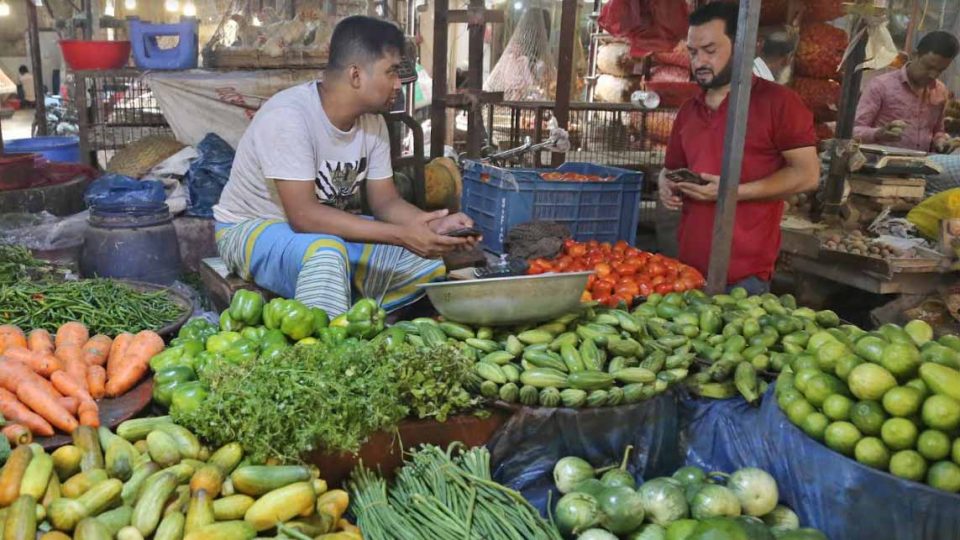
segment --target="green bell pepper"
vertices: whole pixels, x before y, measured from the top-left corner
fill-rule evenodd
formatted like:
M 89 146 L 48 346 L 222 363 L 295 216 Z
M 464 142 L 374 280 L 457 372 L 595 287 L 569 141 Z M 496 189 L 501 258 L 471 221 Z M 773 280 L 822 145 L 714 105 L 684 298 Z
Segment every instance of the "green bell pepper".
M 222 352 L 228 348 L 233 342 L 243 338 L 239 332 L 225 331 L 226 332 L 221 332 L 209 338 L 206 343 L 206 350 L 210 352 Z
M 364 339 L 371 339 L 383 331 L 386 312 L 373 299 L 367 298 L 362 298 L 355 303 L 346 314 L 348 335 L 351 337 L 358 337 Z
M 314 317 L 314 331 L 313 335 L 319 337 L 319 332 L 320 330 L 329 326 L 329 316 L 326 311 L 320 308 L 312 307 L 310 310 Z
M 173 392 L 171 399 L 171 411 L 175 414 L 188 414 L 196 411 L 206 398 L 209 392 L 206 386 L 200 381 L 192 381 L 180 384 Z
M 219 331 L 217 326 L 200 317 L 189 320 L 178 332 L 178 339 L 193 339 L 204 340 Z
M 241 338 L 231 343 L 222 353 L 224 360 L 234 364 L 241 364 L 256 360 L 259 351 L 259 347 L 257 343 L 245 338 Z
M 298 301 L 294 300 L 274 299 L 263 310 L 264 325 L 269 329 L 279 329 L 293 341 L 298 341 L 314 334 L 315 330 L 315 313 Z
M 344 327 L 326 327 L 328 328 L 320 329 L 318 337 L 321 342 L 329 346 L 334 346 L 343 342 L 347 337 L 347 329 Z
M 406 332 L 398 328 L 393 327 L 385 330 L 380 333 L 370 343 L 378 345 L 382 344 L 387 351 L 393 351 L 401 344 L 406 342 Z
M 229 310 L 226 310 L 221 313 L 219 321 L 220 321 L 220 329 L 223 331 L 228 331 L 239 332 L 245 325 L 240 321 L 233 318 L 230 314 Z
M 280 298 L 275 298 L 265 305 L 262 311 L 262 318 L 265 327 L 269 329 L 279 329 L 282 319 L 282 312 L 287 300 Z
M 213 370 L 216 370 L 224 360 L 222 353 L 217 352 L 217 353 L 205 351 L 196 356 L 194 369 L 199 376 L 205 378 L 211 374 Z
M 262 311 L 264 303 L 263 297 L 258 292 L 247 290 L 240 290 L 235 293 L 228 310 L 231 318 L 248 326 L 255 326 L 260 324 L 262 317 Z
M 241 332 L 242 337 L 251 341 L 257 343 L 261 342 L 264 336 L 268 331 L 265 327 L 261 326 L 251 327 L 244 328 Z
M 186 350 L 184 345 L 176 345 L 178 346 L 169 347 L 152 357 L 149 362 L 150 368 L 155 372 L 168 368 L 181 365 Z
M 154 376 L 153 400 L 157 402 L 165 407 L 169 407 L 173 393 L 180 385 L 197 379 L 196 374 L 192 368 L 185 366 L 174 366 L 157 371 Z

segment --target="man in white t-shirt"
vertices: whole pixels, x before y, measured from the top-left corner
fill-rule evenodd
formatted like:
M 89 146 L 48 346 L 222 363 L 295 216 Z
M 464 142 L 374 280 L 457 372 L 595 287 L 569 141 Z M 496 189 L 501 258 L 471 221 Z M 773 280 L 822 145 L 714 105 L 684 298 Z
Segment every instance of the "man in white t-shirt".
M 784 30 L 777 30 L 765 33 L 758 46 L 758 56 L 754 59 L 753 74 L 759 77 L 770 81 L 782 83 L 786 82 L 783 75 L 790 66 L 796 48 L 797 40 Z
M 312 82 L 279 92 L 261 107 L 239 143 L 230 178 L 214 211 L 220 255 L 231 270 L 284 297 L 292 297 L 336 315 L 345 311 L 358 295 L 375 298 L 390 312 L 423 296 L 417 285 L 444 275 L 441 255 L 475 245 L 479 238 L 456 238 L 443 234 L 474 225 L 464 214 L 448 215 L 448 211 L 425 212 L 401 199 L 393 182 L 388 134 L 383 118 L 378 113 L 388 110 L 400 83 L 398 74 L 404 42 L 401 30 L 391 22 L 357 15 L 342 20 L 334 30 L 323 82 Z M 358 199 L 363 188 L 374 219 L 345 212 L 349 203 Z

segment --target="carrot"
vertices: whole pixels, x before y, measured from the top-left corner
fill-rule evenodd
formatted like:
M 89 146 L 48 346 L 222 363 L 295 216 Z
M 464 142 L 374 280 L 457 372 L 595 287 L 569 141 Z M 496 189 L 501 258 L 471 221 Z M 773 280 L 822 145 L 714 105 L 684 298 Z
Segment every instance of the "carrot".
M 123 358 L 127 349 L 133 340 L 135 335 L 128 333 L 122 333 L 113 340 L 107 362 L 107 379 L 110 380 L 123 362 Z
M 57 356 L 62 362 L 63 370 L 79 383 L 84 390 L 88 391 L 86 379 L 86 371 L 87 365 L 82 358 L 82 347 L 75 345 L 66 345 L 57 349 Z
M 45 353 L 54 354 L 55 348 L 53 338 L 47 330 L 41 329 L 36 329 L 31 331 L 28 338 L 28 348 L 35 353 Z
M 23 347 L 11 347 L 4 350 L 2 356 L 8 360 L 16 361 L 24 364 L 28 366 L 32 365 L 36 356 L 39 354 L 35 353 L 28 349 Z
M 87 371 L 87 385 L 91 396 L 95 399 L 100 399 L 105 395 L 106 373 L 105 369 L 99 365 L 89 365 Z
M 79 322 L 69 322 L 62 325 L 57 331 L 55 339 L 55 345 L 58 349 L 67 344 L 74 344 L 82 347 L 89 339 L 89 331 L 85 325 Z
M 90 338 L 82 348 L 82 357 L 85 363 L 89 365 L 102 365 L 106 364 L 112 345 L 113 341 L 110 337 L 100 334 Z
M 76 398 L 81 401 L 88 400 L 93 400 L 85 386 L 85 373 L 84 376 L 84 383 L 80 384 L 74 377 L 66 372 L 61 370 L 53 373 L 50 379 L 54 386 L 64 395 Z
M 67 396 L 65 397 L 60 397 L 58 401 L 69 413 L 75 416 L 77 415 L 80 401 L 76 398 L 71 396 Z
M 67 433 L 72 433 L 78 426 L 77 420 L 58 402 L 58 398 L 46 390 L 43 386 L 31 381 L 26 381 L 19 386 L 16 393 L 21 402 L 37 413 L 55 427 Z
M 8 423 L 2 428 L 2 432 L 7 438 L 11 445 L 17 446 L 30 444 L 33 440 L 31 431 L 23 425 L 14 423 Z
M 54 428 L 43 418 L 27 408 L 24 404 L 20 402 L 16 395 L 5 389 L 0 389 L 0 413 L 9 421 L 16 422 L 25 426 L 36 435 L 43 436 L 50 436 L 54 434 Z
M 16 389 L 21 381 L 33 381 L 43 386 L 51 393 L 60 398 L 61 395 L 48 380 L 40 376 L 27 365 L 17 362 L 7 360 L 0 363 L 0 387 L 4 388 L 12 392 L 16 392 Z
M 154 332 L 145 330 L 138 333 L 134 338 L 127 349 L 122 362 L 113 374 L 108 371 L 108 379 L 106 385 L 106 394 L 110 397 L 115 397 L 124 394 L 134 386 L 149 370 L 149 360 L 164 349 L 164 343 L 162 338 Z
M 37 373 L 45 377 L 49 377 L 53 372 L 63 369 L 62 362 L 55 356 L 51 354 L 35 354 L 30 357 L 28 366 L 32 368 Z
M 8 347 L 27 347 L 27 341 L 22 331 L 19 327 L 12 325 L 0 325 L 0 354 Z
M 81 401 L 78 409 L 79 415 L 80 425 L 94 427 L 100 427 L 99 412 L 98 407 L 94 401 L 91 400 Z

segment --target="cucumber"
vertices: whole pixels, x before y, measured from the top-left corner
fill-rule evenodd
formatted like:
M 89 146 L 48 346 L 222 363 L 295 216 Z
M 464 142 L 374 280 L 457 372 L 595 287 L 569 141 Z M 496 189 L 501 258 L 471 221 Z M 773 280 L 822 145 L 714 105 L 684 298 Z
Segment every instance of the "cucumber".
M 543 344 L 549 344 L 554 338 L 553 334 L 544 330 L 529 330 L 516 335 L 519 341 L 528 345 Z
M 237 520 L 231 521 L 219 522 L 202 527 L 184 536 L 183 540 L 253 540 L 257 534 L 256 530 L 246 521 Z
M 603 363 L 601 359 L 600 351 L 592 339 L 584 339 L 580 345 L 578 351 L 583 364 L 586 370 L 601 371 L 603 368 Z
M 616 371 L 612 375 L 616 380 L 625 383 L 653 383 L 656 379 L 656 373 L 642 367 L 637 367 L 633 368 L 626 368 Z
M 272 491 L 262 496 L 247 511 L 243 519 L 259 532 L 274 527 L 279 522 L 285 522 L 308 510 L 313 508 L 317 501 L 316 495 L 310 482 L 297 482 Z
M 539 388 L 546 388 L 550 387 L 561 388 L 565 388 L 568 386 L 567 381 L 567 377 L 563 372 L 548 368 L 533 368 L 522 371 L 520 377 L 520 381 L 524 384 Z
M 508 383 L 515 383 L 519 382 L 520 376 L 520 369 L 516 365 L 512 364 L 507 364 L 500 367 L 505 374 Z
M 507 382 L 507 379 L 506 375 L 500 366 L 494 363 L 481 361 L 475 364 L 475 370 L 484 380 L 499 384 L 503 384 Z
M 570 387 L 588 391 L 595 390 L 600 390 L 609 388 L 614 385 L 615 379 L 612 374 L 595 371 L 583 371 L 570 374 L 567 378 L 567 383 Z
M 556 337 L 548 346 L 549 350 L 556 352 L 561 351 L 564 345 L 568 345 L 576 348 L 579 342 L 579 338 L 575 332 L 565 332 Z
M 522 354 L 524 350 L 524 346 L 515 335 L 510 335 L 507 339 L 505 344 L 504 349 L 515 356 Z
M 253 496 L 258 496 L 293 483 L 307 481 L 312 479 L 311 471 L 308 467 L 287 465 L 289 466 L 247 466 L 239 468 L 232 473 L 230 477 L 236 492 Z
M 486 353 L 492 353 L 500 350 L 500 347 L 498 343 L 494 341 L 486 339 L 468 338 L 465 341 L 467 345 Z
M 209 458 L 208 463 L 214 465 L 218 466 L 225 475 L 231 474 L 243 458 L 243 450 L 241 445 L 236 442 L 232 442 L 225 445 L 215 451 Z
M 102 523 L 106 528 L 111 538 L 116 535 L 119 530 L 129 525 L 132 515 L 133 507 L 124 505 L 114 509 L 100 514 L 96 519 Z
M 72 433 L 73 444 L 82 451 L 80 466 L 81 471 L 85 472 L 92 469 L 104 469 L 105 465 L 97 431 L 93 428 L 88 426 L 80 426 Z
M 180 540 L 183 538 L 185 526 L 185 517 L 183 513 L 179 512 L 174 512 L 165 516 L 160 523 L 154 536 L 154 540 Z
M 454 339 L 462 341 L 468 339 L 476 338 L 475 332 L 467 326 L 461 324 L 447 321 L 449 322 L 443 322 L 438 325 L 440 330 L 444 332 L 448 336 Z
M 548 368 L 563 372 L 567 371 L 567 367 L 563 360 L 555 353 L 547 351 L 543 352 L 537 351 L 525 351 L 522 358 L 537 367 L 544 368 Z
M 169 467 L 176 464 L 181 460 L 181 455 L 176 440 L 166 432 L 158 429 L 150 433 L 147 437 L 148 452 L 152 460 L 162 467 Z
M 35 540 L 37 531 L 36 501 L 32 496 L 26 495 L 22 495 L 17 498 L 7 511 L 7 515 L 4 521 L 3 536 L 4 540 Z
M 585 370 L 585 366 L 582 360 L 579 352 L 573 343 L 563 343 L 560 348 L 560 352 L 561 358 L 566 367 L 566 370 L 572 373 Z M 568 334 L 572 336 L 577 337 L 573 334 Z
M 447 339 L 447 335 L 440 329 L 438 325 L 432 324 L 420 324 L 420 336 L 423 340 L 425 346 L 432 347 L 437 347 L 446 343 Z
M 161 424 L 157 429 L 169 435 L 175 442 L 178 450 L 181 456 L 188 459 L 197 459 L 200 454 L 201 448 L 201 444 L 195 435 L 187 429 L 177 424 Z
M 89 517 L 80 521 L 75 528 L 73 540 L 112 540 L 112 535 L 108 529 L 96 518 Z
M 134 442 L 146 438 L 147 435 L 161 425 L 173 423 L 170 416 L 160 416 L 158 417 L 152 417 L 127 420 L 121 423 L 116 429 L 116 434 L 121 437 L 129 441 Z
M 153 533 L 159 523 L 165 502 L 174 492 L 178 484 L 178 479 L 172 472 L 161 472 L 157 478 L 145 487 L 134 508 L 130 523 L 145 537 Z
M 43 496 L 53 472 L 54 465 L 53 458 L 42 451 L 35 454 L 23 473 L 19 491 L 20 495 L 28 495 L 34 498 L 35 501 L 39 501 Z
M 137 466 L 134 470 L 129 480 L 124 483 L 121 494 L 121 498 L 124 504 L 129 505 L 133 505 L 136 501 L 147 479 L 160 470 L 160 466 L 150 460 Z
M 506 364 L 512 361 L 516 356 L 506 351 L 494 351 L 496 352 L 491 352 L 485 355 L 481 358 L 481 362 L 485 362 L 500 365 Z
M 253 505 L 255 501 L 252 497 L 245 495 L 233 495 L 218 499 L 213 502 L 213 510 L 216 521 L 226 521 L 242 519 L 248 509 Z

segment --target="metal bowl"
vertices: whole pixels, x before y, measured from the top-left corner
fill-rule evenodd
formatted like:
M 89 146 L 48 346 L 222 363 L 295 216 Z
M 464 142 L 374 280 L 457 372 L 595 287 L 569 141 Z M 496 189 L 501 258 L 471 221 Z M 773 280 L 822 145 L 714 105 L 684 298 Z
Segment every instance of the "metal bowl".
M 591 272 L 558 273 L 498 278 L 440 282 L 419 285 L 424 289 L 433 305 L 444 318 L 457 322 L 479 325 L 509 325 L 530 323 L 552 319 L 577 309 Z

